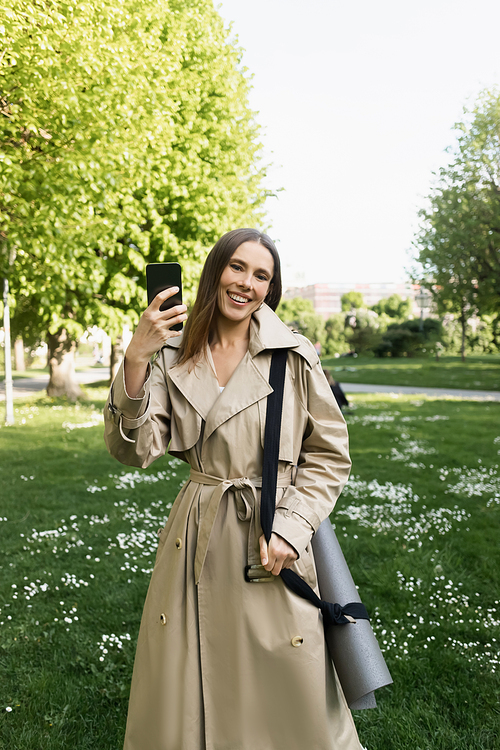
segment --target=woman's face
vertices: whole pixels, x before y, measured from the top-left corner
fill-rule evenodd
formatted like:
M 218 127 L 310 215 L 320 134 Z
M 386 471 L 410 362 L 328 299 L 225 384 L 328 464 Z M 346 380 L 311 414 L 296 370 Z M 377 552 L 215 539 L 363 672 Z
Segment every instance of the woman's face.
M 267 295 L 274 272 L 274 262 L 271 254 L 267 248 L 261 244 L 253 241 L 248 241 L 241 244 L 233 254 L 220 279 L 218 295 L 218 310 L 222 316 L 236 323 L 249 318 L 260 306 Z

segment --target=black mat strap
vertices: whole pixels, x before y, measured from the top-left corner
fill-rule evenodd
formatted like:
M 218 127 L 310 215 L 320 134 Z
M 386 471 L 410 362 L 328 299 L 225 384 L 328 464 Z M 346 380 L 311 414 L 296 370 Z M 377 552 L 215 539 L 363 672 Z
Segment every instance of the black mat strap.
M 331 603 L 320 599 L 309 585 L 295 572 L 290 569 L 283 569 L 280 574 L 287 587 L 299 596 L 309 601 L 321 610 L 324 620 L 325 625 L 340 625 L 347 624 L 358 619 L 370 619 L 365 606 L 360 602 L 352 602 L 342 606 L 337 603 Z
M 275 510 L 280 439 L 287 354 L 287 349 L 278 349 L 273 352 L 271 363 L 269 381 L 273 391 L 268 397 L 264 441 L 264 455 L 262 475 L 261 510 L 261 525 L 265 537 L 268 543 L 271 536 Z M 370 619 L 365 606 L 359 602 L 349 603 L 343 606 L 321 600 L 310 586 L 295 572 L 289 569 L 283 569 L 280 574 L 282 579 L 288 588 L 320 609 L 323 615 L 325 625 L 338 625 L 351 623 L 358 619 Z

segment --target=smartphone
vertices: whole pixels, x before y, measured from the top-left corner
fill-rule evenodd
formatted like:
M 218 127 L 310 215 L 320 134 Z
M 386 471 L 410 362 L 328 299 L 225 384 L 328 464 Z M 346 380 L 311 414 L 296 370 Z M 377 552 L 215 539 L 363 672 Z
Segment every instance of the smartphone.
M 181 267 L 179 263 L 172 262 L 166 263 L 151 263 L 146 266 L 147 293 L 149 306 L 158 293 L 175 285 L 179 288 L 179 292 L 162 303 L 160 311 L 166 310 L 178 305 L 182 304 L 182 286 Z M 183 322 L 174 325 L 171 330 L 182 331 Z

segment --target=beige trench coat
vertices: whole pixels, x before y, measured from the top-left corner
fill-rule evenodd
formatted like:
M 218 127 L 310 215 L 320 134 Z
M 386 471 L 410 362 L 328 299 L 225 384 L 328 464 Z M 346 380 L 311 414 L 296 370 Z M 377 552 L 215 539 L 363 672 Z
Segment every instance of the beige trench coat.
M 252 317 L 249 349 L 221 394 L 210 353 L 194 368 L 175 365 L 180 338 L 170 340 L 162 350 L 138 399 L 127 397 L 122 370 L 118 372 L 105 409 L 105 440 L 110 453 L 126 465 L 145 467 L 168 450 L 191 465 L 191 476 L 175 501 L 165 528 L 161 531 L 156 561 L 144 608 L 135 661 L 124 750 L 361 750 L 355 727 L 331 663 L 327 656 L 320 610 L 287 589 L 279 577 L 268 583 L 245 583 L 244 565 L 260 562 L 258 540 L 261 533 L 259 510 L 264 432 L 271 350 L 284 347 L 289 349 L 281 433 L 279 475 L 274 531 L 287 540 L 300 555 L 293 568 L 317 590 L 316 572 L 310 542 L 313 533 L 331 511 L 349 473 L 347 428 L 327 383 L 313 347 L 306 339 L 291 332 L 266 305 Z M 292 486 L 292 469 L 299 466 Z

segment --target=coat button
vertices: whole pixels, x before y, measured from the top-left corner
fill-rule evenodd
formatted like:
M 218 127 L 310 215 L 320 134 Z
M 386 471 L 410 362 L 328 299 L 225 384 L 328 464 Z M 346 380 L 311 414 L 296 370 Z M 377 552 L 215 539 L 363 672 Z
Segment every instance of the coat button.
M 176 548 L 180 550 L 182 547 L 182 540 L 181 538 L 177 538 L 175 542 Z
M 167 623 L 167 615 L 163 613 L 161 613 L 160 616 L 160 622 L 162 625 L 166 625 Z
M 301 636 L 294 636 L 291 640 L 291 645 L 294 647 L 300 647 L 303 643 L 303 637 Z

